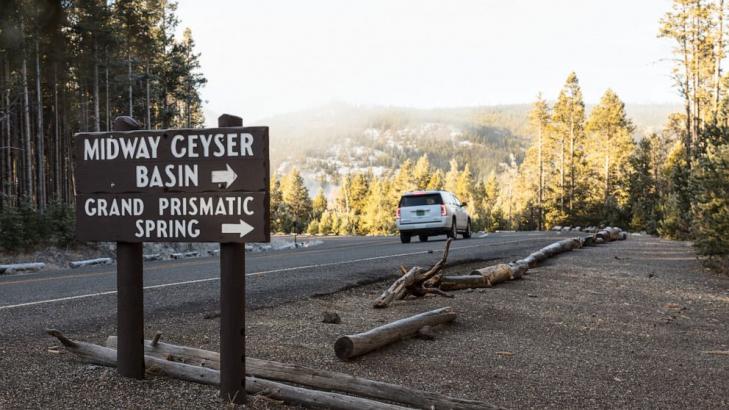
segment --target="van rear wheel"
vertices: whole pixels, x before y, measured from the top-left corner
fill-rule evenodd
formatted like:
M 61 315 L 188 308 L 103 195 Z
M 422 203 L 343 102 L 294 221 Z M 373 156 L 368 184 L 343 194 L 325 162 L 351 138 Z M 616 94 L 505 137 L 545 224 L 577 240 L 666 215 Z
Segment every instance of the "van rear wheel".
M 470 220 L 468 220 L 466 229 L 462 234 L 463 238 L 465 239 L 469 239 L 471 236 L 471 224 Z
M 411 238 L 410 234 L 400 232 L 400 235 L 401 243 L 405 244 L 411 242 Z
M 452 222 L 452 225 L 448 233 L 447 232 L 447 237 L 455 240 L 457 237 L 457 228 L 456 219 L 454 218 Z
M 428 235 L 421 234 L 420 236 L 419 234 L 419 238 L 420 242 L 427 242 L 428 240 Z

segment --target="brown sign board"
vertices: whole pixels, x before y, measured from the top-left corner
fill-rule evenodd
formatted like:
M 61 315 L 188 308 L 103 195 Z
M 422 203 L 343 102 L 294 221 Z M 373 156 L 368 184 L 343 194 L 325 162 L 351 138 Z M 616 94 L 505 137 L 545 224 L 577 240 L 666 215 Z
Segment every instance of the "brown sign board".
M 75 163 L 77 239 L 84 241 L 159 242 L 264 242 L 270 240 L 269 223 L 269 180 L 268 127 L 227 127 L 223 128 L 121 131 L 75 134 Z

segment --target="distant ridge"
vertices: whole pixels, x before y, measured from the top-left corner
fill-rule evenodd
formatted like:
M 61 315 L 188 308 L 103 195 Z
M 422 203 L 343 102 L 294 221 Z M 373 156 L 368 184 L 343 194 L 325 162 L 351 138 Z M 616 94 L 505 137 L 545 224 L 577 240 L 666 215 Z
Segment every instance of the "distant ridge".
M 467 107 L 423 109 L 400 107 L 354 105 L 345 103 L 331 103 L 320 107 L 274 116 L 259 122 L 271 126 L 271 157 L 273 169 L 281 173 L 294 166 L 303 170 L 310 178 L 335 177 L 339 174 L 358 170 L 375 169 L 383 173 L 389 168 L 395 168 L 406 159 L 415 160 L 423 154 L 428 154 L 432 164 L 447 169 L 449 159 L 456 158 L 461 165 L 468 162 L 475 175 L 486 175 L 495 169 L 512 154 L 521 159 L 530 137 L 527 117 L 532 104 L 519 104 Z M 636 137 L 640 139 L 645 133 L 660 131 L 669 114 L 682 110 L 679 104 L 625 104 L 628 115 L 636 126 Z M 587 105 L 588 114 L 593 105 Z

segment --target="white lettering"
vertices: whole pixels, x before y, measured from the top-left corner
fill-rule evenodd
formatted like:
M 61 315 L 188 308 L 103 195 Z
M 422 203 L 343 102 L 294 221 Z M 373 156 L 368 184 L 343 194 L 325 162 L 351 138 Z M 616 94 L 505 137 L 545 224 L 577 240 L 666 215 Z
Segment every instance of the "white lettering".
M 112 138 L 107 138 L 106 141 L 106 159 L 108 160 L 117 158 L 118 155 L 120 151 L 119 144 L 119 143 L 116 139 Z
M 241 152 L 240 153 L 241 156 L 253 156 L 252 147 L 253 141 L 253 137 L 252 135 L 248 133 L 243 133 L 242 136 Z
M 171 143 L 171 151 L 172 155 L 176 158 L 180 158 L 186 155 L 186 150 L 184 146 L 183 146 L 178 149 L 177 147 L 178 143 L 182 143 L 184 139 L 184 137 L 183 136 L 178 134 L 173 137 Z
M 137 166 L 136 167 L 136 187 L 139 188 L 148 186 L 149 182 L 148 173 L 147 167 L 139 165 Z
M 91 141 L 88 137 L 84 141 L 84 160 L 95 160 L 99 159 L 99 139 L 95 138 Z
M 87 216 L 94 216 L 95 214 L 95 210 L 93 207 L 93 205 L 95 201 L 93 198 L 90 198 L 86 200 L 84 207 Z
M 253 197 L 249 196 L 248 198 L 247 196 L 243 202 L 244 212 L 247 215 L 253 215 L 253 210 L 249 209 L 249 203 L 253 201 Z

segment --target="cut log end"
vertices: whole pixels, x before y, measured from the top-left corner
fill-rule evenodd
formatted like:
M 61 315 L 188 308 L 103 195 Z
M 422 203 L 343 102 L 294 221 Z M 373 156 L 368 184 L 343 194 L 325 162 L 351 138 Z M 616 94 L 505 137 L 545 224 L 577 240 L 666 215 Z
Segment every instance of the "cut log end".
M 158 331 L 152 340 L 151 345 L 153 346 L 157 346 L 162 335 L 162 333 Z
M 353 356 L 354 350 L 354 345 L 351 339 L 347 336 L 340 336 L 336 341 L 334 347 L 335 353 L 338 358 L 342 360 L 349 360 Z

